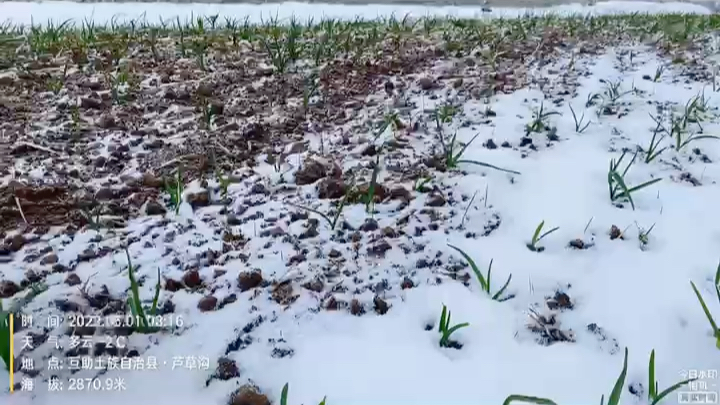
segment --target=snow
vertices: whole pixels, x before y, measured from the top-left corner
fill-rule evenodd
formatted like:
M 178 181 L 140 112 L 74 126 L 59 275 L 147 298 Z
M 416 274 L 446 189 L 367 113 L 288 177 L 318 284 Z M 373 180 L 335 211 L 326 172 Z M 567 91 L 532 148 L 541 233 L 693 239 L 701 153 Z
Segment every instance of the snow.
M 520 171 L 519 176 L 467 166 L 465 176 L 438 175 L 433 182 L 452 186 L 455 198 L 477 194 L 460 230 L 428 232 L 414 241 L 462 261 L 446 244 L 454 244 L 470 254 L 482 270 L 493 260 L 493 293 L 511 273 L 510 293 L 516 298 L 498 303 L 482 292 L 473 276 L 469 289 L 458 282 L 425 280 L 420 271 L 411 271 L 424 253 L 404 253 L 396 244 L 384 259 L 358 260 L 359 278 L 389 279 L 394 288 L 383 295 L 392 307 L 386 315 L 351 316 L 347 311 L 315 311 L 321 296 L 303 289 L 298 300 L 286 309 L 269 300 L 266 293 L 243 292 L 235 303 L 217 311 L 200 314 L 196 308 L 198 296 L 182 290 L 172 297 L 185 324 L 174 336 L 150 337 L 134 334 L 130 341 L 149 347 L 141 356 L 154 356 L 162 363 L 159 370 L 107 373 L 104 377 L 123 376 L 128 391 L 48 393 L 42 385 L 33 394 L 18 392 L 1 400 L 8 405 L 154 403 L 160 405 L 195 403 L 220 404 L 242 382 L 252 380 L 277 404 L 283 383 L 290 382 L 290 403 L 310 405 L 327 396 L 328 405 L 501 403 L 510 393 L 546 397 L 563 404 L 596 402 L 609 394 L 622 366 L 622 349 L 629 348 L 628 383 L 647 383 L 647 363 L 651 350 L 656 350 L 656 368 L 661 390 L 681 379 L 681 371 L 719 369 L 720 361 L 705 317 L 688 283 L 692 279 L 704 294 L 713 314 L 720 311 L 713 297 L 711 274 L 717 264 L 720 224 L 718 214 L 720 164 L 687 160 L 697 146 L 714 162 L 720 161 L 720 142 L 701 140 L 682 151 L 667 150 L 658 162 L 635 164 L 626 177 L 631 186 L 659 176 L 664 180 L 633 195 L 636 209 L 614 207 L 608 200 L 607 163 L 623 149 L 648 144 L 654 124 L 648 115 L 657 113 L 648 100 L 684 104 L 705 89 L 713 108 L 720 107 L 720 99 L 701 84 L 672 80 L 670 68 L 659 83 L 642 79 L 664 61 L 639 46 L 631 69 L 619 72 L 617 51 L 575 63 L 589 64 L 589 71 L 571 104 L 580 115 L 588 95 L 605 91 L 598 79 L 622 80 L 623 88 L 642 90 L 621 99 L 630 108 L 627 117 L 597 116 L 587 108 L 588 130 L 578 135 L 566 103 L 557 108 L 546 99 L 545 107 L 563 113 L 550 119 L 561 139 L 548 148 L 542 135 L 535 135 L 539 151 L 524 157 L 509 149 L 488 150 L 481 145 L 491 137 L 498 143 L 519 137 L 543 94 L 535 89 L 490 97 L 488 106 L 497 113 L 493 126 L 456 127 L 459 140 L 467 142 L 477 133 L 481 134 L 462 157 Z M 293 3 L 278 5 L 171 5 L 159 3 L 28 3 L 0 2 L 0 14 L 16 22 L 92 17 L 97 23 L 130 7 L 151 21 L 159 16 L 210 14 L 260 16 L 277 9 L 281 18 L 293 14 L 303 19 L 321 7 L 326 15 L 365 15 L 414 12 L 473 16 L 478 8 L 309 5 Z M 290 279 L 296 274 L 312 274 L 323 259 L 311 259 L 290 270 L 285 264 L 294 253 L 288 242 L 267 249 L 254 221 L 241 226 L 242 233 L 255 236 L 246 250 L 265 255 L 248 263 L 230 260 L 217 284 L 232 283 L 239 272 L 259 267 L 267 279 Z M 158 266 L 165 276 L 177 279 L 181 273 L 164 258 L 162 244 L 144 247 L 158 221 L 144 217 L 128 224 L 128 235 L 140 238 L 129 250 L 140 274 L 149 277 L 141 294 L 151 300 Z M 545 313 L 544 300 L 559 290 L 568 292 L 576 308 L 557 314 L 561 329 L 574 331 L 577 342 L 540 346 L 526 327 L 529 307 Z M 187 205 L 177 218 L 169 213 L 165 233 L 192 220 L 196 229 L 179 235 L 170 243 L 191 257 L 210 248 L 222 250 L 222 241 L 198 216 Z M 94 288 L 104 284 L 119 295 L 128 288 L 125 253 L 116 253 L 79 266 L 76 272 L 83 281 L 92 275 Z M 255 343 L 228 355 L 239 363 L 241 378 L 204 384 L 231 339 L 259 315 L 266 319 L 249 334 Z M 591 7 L 572 5 L 556 7 L 552 11 L 612 13 L 634 10 L 705 12 L 703 8 L 686 4 L 607 2 Z M 452 312 L 453 323 L 470 323 L 453 335 L 463 346 L 461 350 L 439 348 L 436 328 L 443 304 Z M 94 230 L 64 243 L 54 238 L 61 264 L 71 261 L 94 240 Z M 75 290 L 49 277 L 50 290 L 33 301 L 31 308 L 48 308 L 51 301 Z M 210 370 L 171 369 L 173 356 L 200 356 L 210 358 Z M 526 247 L 537 224 L 544 219 L 547 228 L 560 227 L 540 243 L 546 250 L 534 253 Z M 466 231 L 480 231 L 494 211 L 502 217 L 502 225 L 488 237 L 469 239 L 463 236 Z M 673 158 L 704 185 L 697 187 L 670 178 L 679 175 L 668 162 Z M 418 287 L 401 291 L 395 266 L 408 269 L 408 276 L 422 282 Z M 271 217 L 288 208 L 277 200 L 249 209 Z M 478 121 L 487 104 L 470 101 L 463 106 L 465 118 Z M 344 218 L 356 227 L 367 218 L 362 205 L 346 209 Z M 334 247 L 327 224 L 321 221 L 320 249 L 326 254 Z M 380 227 L 394 224 L 398 218 L 388 207 L 378 206 Z M 647 248 L 641 250 L 636 224 L 646 230 L 654 224 Z M 457 229 L 467 202 L 438 211 L 461 210 L 447 220 Z M 6 277 L 20 281 L 19 263 L 2 264 Z M 587 250 L 569 249 L 566 244 L 577 237 L 595 244 Z M 374 293 L 344 293 L 371 308 Z M 626 240 L 610 240 L 607 233 L 612 224 L 626 231 Z M 434 100 L 414 99 L 417 106 L 410 116 L 433 107 Z M 720 122 L 715 118 L 703 124 L 707 134 L 718 134 Z M 624 389 L 621 404 L 646 403 Z M 597 324 L 607 333 L 606 341 L 587 331 L 590 324 Z M 271 350 L 292 348 L 294 355 L 272 359 Z M 271 166 L 257 169 L 275 184 L 279 181 Z M 492 15 L 523 14 L 525 10 L 495 10 Z M 409 204 L 420 210 L 425 204 L 421 194 Z M 200 269 L 205 280 L 212 278 L 212 267 Z M 7 390 L 7 375 L 0 373 L 0 389 Z M 201 247 L 192 246 L 194 238 L 210 240 Z M 552 81 L 559 77 L 545 71 L 536 73 Z M 555 63 L 556 70 L 568 69 L 567 60 Z M 417 212 L 409 222 L 421 226 Z M 674 393 L 664 403 L 679 403 Z M 718 381 L 709 381 L 713 392 Z

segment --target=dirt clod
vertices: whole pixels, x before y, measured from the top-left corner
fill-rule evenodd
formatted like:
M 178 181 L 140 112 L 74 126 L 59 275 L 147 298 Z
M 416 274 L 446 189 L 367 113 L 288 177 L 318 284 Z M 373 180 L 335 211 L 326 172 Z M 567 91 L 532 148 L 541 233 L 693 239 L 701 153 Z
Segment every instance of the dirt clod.
M 225 381 L 230 379 L 240 377 L 240 371 L 235 361 L 226 357 L 222 357 L 218 360 L 218 364 L 214 374 L 214 378 Z
M 82 282 L 80 278 L 77 274 L 73 273 L 70 273 L 66 278 L 64 282 L 69 286 L 73 286 L 81 284 Z
M 228 405 L 271 405 L 271 403 L 267 396 L 261 393 L 259 389 L 255 385 L 246 384 L 237 389 L 231 396 Z
M 260 271 L 253 271 L 251 272 L 242 272 L 238 277 L 238 285 L 241 292 L 247 291 L 251 289 L 259 286 L 263 281 L 262 275 Z
M 212 295 L 202 297 L 198 303 L 197 308 L 202 312 L 206 312 L 215 310 L 218 303 L 218 299 L 214 296 Z

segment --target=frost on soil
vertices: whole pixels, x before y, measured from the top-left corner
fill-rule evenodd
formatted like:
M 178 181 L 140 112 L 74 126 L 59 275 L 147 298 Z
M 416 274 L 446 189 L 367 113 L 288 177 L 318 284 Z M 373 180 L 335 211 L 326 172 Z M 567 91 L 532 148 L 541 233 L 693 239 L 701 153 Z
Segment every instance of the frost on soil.
M 290 382 L 289 402 L 338 404 L 499 403 L 512 394 L 546 397 L 561 404 L 586 403 L 608 395 L 621 369 L 624 349 L 629 348 L 629 363 L 620 403 L 648 403 L 648 359 L 653 348 L 661 390 L 692 370 L 717 370 L 720 364 L 712 332 L 688 281 L 694 281 L 712 313 L 720 313 L 713 286 L 720 236 L 720 162 L 718 101 L 713 66 L 715 16 L 637 16 L 573 18 L 543 17 L 496 21 L 437 20 L 366 22 L 250 26 L 206 18 L 173 29 L 137 25 L 109 28 L 60 26 L 5 34 L 0 85 L 1 125 L 15 164 L 2 174 L 1 201 L 0 293 L 4 306 L 33 317 L 34 325 L 25 328 L 17 315 L 15 391 L 9 403 L 125 404 L 162 396 L 159 403 L 278 404 L 283 384 Z M 128 271 L 132 271 L 144 306 L 151 307 L 159 273 L 160 294 L 152 322 L 161 322 L 161 330 L 144 334 L 127 325 L 96 324 L 109 318 L 123 323 L 133 296 Z M 447 327 L 465 323 L 440 344 L 440 315 L 444 305 L 452 315 Z M 61 326 L 47 328 L 48 316 L 63 316 Z M 94 325 L 68 325 L 82 314 Z M 36 382 L 33 392 L 22 392 L 26 377 Z M 32 359 L 36 370 L 21 369 Z M 678 402 L 676 392 L 663 401 Z

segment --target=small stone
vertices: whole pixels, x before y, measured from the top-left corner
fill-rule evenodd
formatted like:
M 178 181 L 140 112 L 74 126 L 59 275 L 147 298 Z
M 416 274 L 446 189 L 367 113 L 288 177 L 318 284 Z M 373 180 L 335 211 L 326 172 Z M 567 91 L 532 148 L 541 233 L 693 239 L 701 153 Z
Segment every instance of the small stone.
M 569 242 L 568 246 L 577 249 L 584 249 L 585 245 L 584 241 L 581 239 L 574 239 Z
M 342 253 L 336 249 L 333 248 L 328 254 L 329 257 L 332 258 L 338 258 L 342 256 Z
M 10 298 L 15 294 L 20 291 L 20 286 L 13 282 L 9 280 L 0 281 L 0 298 Z
M 109 187 L 102 187 L 95 193 L 94 197 L 96 200 L 103 201 L 111 200 L 115 197 L 115 193 L 113 189 Z
M 318 197 L 321 199 L 334 199 L 341 198 L 345 195 L 346 191 L 346 187 L 342 179 L 334 178 L 323 178 L 318 184 Z
M 151 200 L 147 202 L 145 210 L 147 215 L 163 215 L 167 212 L 164 206 L 159 203 L 155 200 Z
M 186 201 L 191 205 L 193 209 L 200 207 L 204 207 L 210 205 L 210 196 L 208 190 L 204 190 L 199 192 L 193 193 L 188 193 L 186 197 Z
M 382 299 L 381 298 L 376 296 L 373 301 L 374 305 L 374 311 L 380 315 L 384 315 L 388 312 L 389 308 L 388 304 Z
M 185 273 L 182 278 L 182 281 L 184 285 L 190 288 L 194 288 L 198 287 L 202 285 L 202 280 L 197 270 L 192 270 Z
M 14 235 L 10 240 L 8 246 L 11 252 L 16 252 L 22 249 L 26 242 L 26 240 L 23 235 L 17 234 L 19 235 Z
M 230 379 L 235 378 L 240 376 L 240 372 L 238 367 L 235 361 L 226 357 L 222 357 L 218 360 L 218 364 L 214 374 L 215 378 L 225 381 Z
M 384 237 L 393 238 L 397 238 L 399 235 L 397 231 L 393 228 L 389 226 L 388 226 L 384 228 L 383 227 L 382 234 Z
M 432 78 L 426 76 L 422 76 L 424 77 L 420 77 L 417 81 L 417 84 L 421 89 L 425 91 L 432 90 L 435 86 L 435 84 Z
M 99 100 L 92 98 L 87 98 L 83 97 L 85 98 L 81 98 L 80 102 L 81 108 L 86 109 L 101 109 L 103 105 L 101 100 Z
M 414 283 L 410 278 L 406 277 L 405 277 L 402 282 L 401 285 L 401 289 L 408 289 L 413 288 L 415 287 Z
M 183 284 L 179 281 L 172 279 L 167 279 L 166 283 L 165 284 L 165 288 L 167 291 L 174 292 L 178 291 L 182 289 L 183 289 Z
M 616 225 L 612 225 L 609 233 L 611 241 L 619 238 L 621 239 L 623 238 L 622 233 L 622 232 Z
M 365 311 L 361 303 L 360 303 L 358 299 L 353 299 L 350 304 L 350 311 L 352 315 L 359 316 L 365 313 Z
M 378 223 L 375 219 L 371 218 L 366 218 L 364 223 L 359 227 L 359 230 L 366 232 L 370 232 L 379 229 L 379 227 Z
M 263 279 L 262 275 L 260 271 L 253 271 L 251 272 L 242 272 L 238 277 L 238 285 L 242 293 L 243 292 L 258 287 L 262 283 Z
M 70 273 L 66 278 L 64 282 L 69 286 L 73 286 L 81 284 L 82 282 L 80 278 L 77 274 L 73 273 Z
M 383 257 L 387 251 L 391 250 L 392 246 L 388 242 L 383 239 L 377 240 L 377 242 L 367 249 L 367 255 L 375 257 Z
M 262 237 L 277 237 L 284 236 L 285 232 L 281 227 L 277 226 L 267 229 L 266 229 L 260 232 L 259 236 Z
M 320 163 L 314 160 L 310 160 L 305 162 L 302 168 L 295 173 L 295 185 L 305 185 L 312 184 L 324 177 L 326 173 L 326 168 Z
M 148 172 L 143 174 L 142 180 L 142 184 L 146 187 L 154 188 L 158 188 L 162 187 L 163 183 L 163 181 L 155 176 L 151 173 Z
M 318 293 L 322 292 L 324 287 L 324 283 L 319 279 L 314 279 L 303 284 L 302 286 L 307 289 L 314 292 Z
M 261 393 L 258 388 L 250 384 L 246 384 L 237 389 L 232 395 L 228 405 L 271 405 L 271 403 L 267 396 Z
M 40 264 L 43 265 L 47 265 L 56 264 L 59 259 L 56 253 L 50 253 L 41 259 Z
M 440 194 L 439 193 L 435 193 L 430 196 L 427 200 L 425 204 L 426 206 L 433 207 L 440 207 L 445 205 L 446 201 L 444 197 Z
M 212 295 L 211 295 L 203 297 L 200 301 L 199 301 L 197 306 L 200 311 L 202 312 L 206 312 L 215 310 L 216 307 L 218 302 L 218 299 Z

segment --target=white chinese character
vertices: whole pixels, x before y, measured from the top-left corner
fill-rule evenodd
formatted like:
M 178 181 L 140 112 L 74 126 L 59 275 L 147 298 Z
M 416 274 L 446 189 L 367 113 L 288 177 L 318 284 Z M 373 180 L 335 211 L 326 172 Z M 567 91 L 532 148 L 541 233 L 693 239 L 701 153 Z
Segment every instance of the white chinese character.
M 173 356 L 172 364 L 172 368 L 170 369 L 174 370 L 183 366 L 184 362 L 184 358 L 181 356 Z
M 34 380 L 30 378 L 24 377 L 21 381 L 21 390 L 24 391 L 32 391 L 34 388 Z
M 126 384 L 124 378 L 116 377 L 113 381 L 113 390 L 122 391 L 126 390 L 127 389 Z
M 123 370 L 131 370 L 132 368 L 132 363 L 131 358 L 126 357 L 122 357 L 120 361 L 120 368 Z
M 62 384 L 59 378 L 55 377 L 54 378 L 50 378 L 48 382 L 48 391 L 61 391 L 62 389 Z
M 56 315 L 50 315 L 48 318 L 47 323 L 47 327 L 52 330 L 60 326 L 61 321 L 60 316 Z
M 142 357 L 139 356 L 134 359 L 134 370 L 143 370 L 145 369 L 145 365 L 144 360 Z
M 26 357 L 23 357 L 21 361 L 21 369 L 24 370 L 34 370 L 34 359 Z
M 115 370 L 119 368 L 120 359 L 116 356 L 112 356 L 108 358 L 108 361 L 107 366 L 108 370 Z
M 22 337 L 23 345 L 22 350 L 27 349 L 33 350 L 32 341 L 32 336 L 28 335 L 26 335 Z
M 693 379 L 697 379 L 698 377 L 698 370 L 694 369 L 690 369 L 688 373 L 688 378 Z
M 94 362 L 92 357 L 84 356 L 81 359 L 81 368 L 84 370 L 89 370 L 93 369 Z
M 27 328 L 32 327 L 33 320 L 32 315 L 21 314 L 21 324 L 23 328 Z
M 718 371 L 716 370 L 707 370 L 708 378 L 711 379 L 717 379 L 718 377 Z
M 705 379 L 707 378 L 707 374 L 705 370 L 699 370 L 699 373 L 698 378 L 701 379 Z
M 68 366 L 70 370 L 80 370 L 80 358 L 78 357 L 69 357 L 67 358 L 68 362 Z
M 157 359 L 155 356 L 148 356 L 146 360 L 146 369 L 151 370 L 157 370 L 158 366 Z
M 80 344 L 80 337 L 76 335 L 71 335 L 69 341 L 69 348 L 72 349 L 77 348 Z
M 53 345 L 56 350 L 60 350 L 61 349 L 59 337 L 57 336 L 52 335 L 48 337 L 48 342 L 52 345 Z
M 185 364 L 185 368 L 189 370 L 197 369 L 198 367 L 197 360 L 195 356 L 187 356 L 186 359 Z
M 93 344 L 93 337 L 91 336 L 82 336 L 81 339 L 82 348 L 88 348 L 88 349 L 92 348 Z
M 94 364 L 94 369 L 99 370 L 104 370 L 106 367 L 105 359 L 102 357 L 96 357 L 94 360 L 95 366 Z
M 57 357 L 51 356 L 48 360 L 48 370 L 59 370 L 60 368 L 59 360 Z
M 200 363 L 199 368 L 202 370 L 208 370 L 210 367 L 210 361 L 209 357 L 205 356 L 201 356 L 198 358 Z

